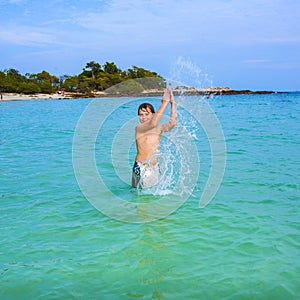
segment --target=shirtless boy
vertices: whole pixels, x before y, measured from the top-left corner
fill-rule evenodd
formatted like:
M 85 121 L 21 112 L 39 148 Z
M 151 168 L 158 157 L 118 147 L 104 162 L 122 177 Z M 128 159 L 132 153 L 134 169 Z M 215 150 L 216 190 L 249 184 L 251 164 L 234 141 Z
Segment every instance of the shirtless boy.
M 176 105 L 173 94 L 171 89 L 166 89 L 164 92 L 161 104 L 156 114 L 152 105 L 148 103 L 141 104 L 138 109 L 138 114 L 140 122 L 136 127 L 135 132 L 135 136 L 137 152 L 135 163 L 133 167 L 132 180 L 132 186 L 139 188 L 148 188 L 156 185 L 159 181 L 160 171 L 158 161 L 158 154 L 160 147 L 160 140 L 163 133 L 171 130 L 175 126 L 177 121 L 176 112 Z M 171 104 L 170 121 L 163 124 L 159 124 L 165 110 L 169 103 Z

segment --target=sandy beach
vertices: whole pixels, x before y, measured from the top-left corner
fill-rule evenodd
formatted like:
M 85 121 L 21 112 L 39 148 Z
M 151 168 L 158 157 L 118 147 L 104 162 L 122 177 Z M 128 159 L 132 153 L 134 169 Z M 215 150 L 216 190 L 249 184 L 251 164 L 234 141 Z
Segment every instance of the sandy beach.
M 56 99 L 54 100 L 61 99 L 68 99 L 72 98 L 72 97 L 68 95 L 64 95 L 56 93 L 50 94 L 32 94 L 28 95 L 15 93 L 2 93 L 1 96 L 1 101 L 13 101 L 32 100 L 51 100 Z

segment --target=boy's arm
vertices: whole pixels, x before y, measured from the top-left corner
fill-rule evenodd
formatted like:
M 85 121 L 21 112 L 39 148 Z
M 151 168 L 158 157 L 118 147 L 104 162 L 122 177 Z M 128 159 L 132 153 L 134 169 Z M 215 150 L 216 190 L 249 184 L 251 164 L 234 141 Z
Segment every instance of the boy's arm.
M 170 100 L 171 106 L 170 121 L 161 125 L 161 128 L 163 132 L 165 132 L 169 131 L 175 127 L 177 123 L 177 114 L 176 105 L 172 91 L 171 89 L 170 92 L 170 96 L 171 102 Z

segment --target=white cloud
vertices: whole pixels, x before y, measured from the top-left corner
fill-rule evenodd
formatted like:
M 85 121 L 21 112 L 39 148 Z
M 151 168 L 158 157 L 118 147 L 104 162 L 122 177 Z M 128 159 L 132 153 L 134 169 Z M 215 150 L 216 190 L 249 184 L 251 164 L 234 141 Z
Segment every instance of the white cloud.
M 88 14 L 79 14 L 71 20 L 76 24 L 104 35 L 105 40 L 113 42 L 117 39 L 124 41 L 129 40 L 145 42 L 152 39 L 152 43 L 162 43 L 166 41 L 171 44 L 178 42 L 195 44 L 210 43 L 244 44 L 271 43 L 289 40 L 290 41 L 300 38 L 300 28 L 298 24 L 295 9 L 285 5 L 282 10 L 282 1 L 261 1 L 255 0 L 247 2 L 214 0 L 209 2 L 192 0 L 188 1 L 161 1 L 155 0 L 151 1 L 143 0 L 135 1 L 134 4 L 123 0 L 113 1 L 104 9 L 100 9 Z M 293 25 L 285 21 L 288 17 Z
M 0 29 L 0 40 L 14 44 L 24 45 L 31 46 L 41 46 L 46 44 L 50 44 L 55 42 L 55 38 L 50 34 L 49 34 L 42 32 L 34 31 L 34 29 L 26 27 L 17 27 L 19 28 L 14 28 Z
M 44 37 L 56 35 L 55 40 L 50 38 L 51 42 L 56 42 L 60 39 L 62 44 L 68 39 L 77 47 L 81 42 L 92 47 L 102 45 L 114 47 L 121 45 L 138 47 L 145 46 L 168 47 L 188 46 L 192 49 L 209 44 L 218 44 L 249 45 L 265 43 L 296 42 L 300 40 L 300 28 L 297 22 L 295 2 L 290 0 L 293 5 L 284 5 L 282 10 L 282 0 L 271 0 L 260 1 L 256 0 L 245 2 L 237 1 L 213 0 L 209 2 L 198 0 L 166 1 L 154 0 L 137 0 L 133 3 L 123 0 L 114 0 L 106 3 L 91 1 L 82 8 L 83 2 L 77 2 L 73 5 L 59 1 L 53 1 L 48 5 L 53 11 L 40 11 L 40 15 L 35 15 L 34 2 L 27 5 L 25 11 L 26 21 L 34 34 L 31 35 L 25 32 L 25 37 L 13 33 L 11 40 L 6 36 L 6 41 L 10 40 L 20 44 L 41 40 L 44 44 Z M 44 7 L 40 3 L 39 8 Z M 67 37 L 75 37 L 71 40 Z M 24 24 L 24 19 L 20 24 Z

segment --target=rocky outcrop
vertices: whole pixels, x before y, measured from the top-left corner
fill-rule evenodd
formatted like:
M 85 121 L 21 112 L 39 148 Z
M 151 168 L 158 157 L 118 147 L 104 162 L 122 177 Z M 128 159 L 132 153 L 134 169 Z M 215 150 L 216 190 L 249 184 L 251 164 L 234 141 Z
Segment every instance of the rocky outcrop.
M 226 95 L 247 94 L 269 94 L 276 93 L 273 91 L 262 91 L 240 90 L 232 90 L 231 88 L 227 87 L 222 88 L 222 87 L 205 88 L 201 89 L 186 87 L 180 86 L 182 87 L 177 87 L 173 89 L 174 96 L 184 95 L 189 96 L 193 96 L 197 95 L 201 96 L 220 95 Z M 93 95 L 95 97 L 150 97 L 161 96 L 163 92 L 163 88 L 158 89 L 148 89 L 143 91 L 139 90 L 138 91 L 134 89 L 130 90 L 107 90 L 103 92 L 98 92 Z M 91 95 L 88 96 L 91 97 Z

